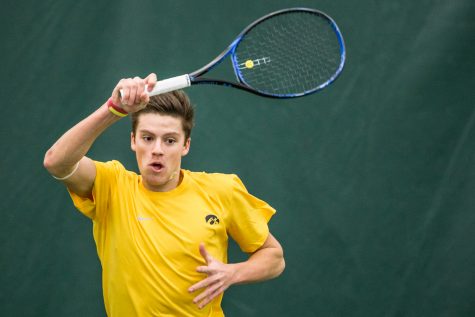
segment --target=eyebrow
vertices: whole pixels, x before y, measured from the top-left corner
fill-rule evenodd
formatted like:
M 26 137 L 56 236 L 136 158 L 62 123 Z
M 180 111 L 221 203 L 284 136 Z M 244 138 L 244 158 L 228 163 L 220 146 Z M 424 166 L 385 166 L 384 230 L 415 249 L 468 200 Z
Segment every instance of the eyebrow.
M 141 134 L 145 134 L 156 135 L 155 133 L 146 129 L 141 129 L 137 131 Z M 179 132 L 171 131 L 172 132 L 167 132 L 162 135 L 164 136 L 180 136 L 180 134 Z

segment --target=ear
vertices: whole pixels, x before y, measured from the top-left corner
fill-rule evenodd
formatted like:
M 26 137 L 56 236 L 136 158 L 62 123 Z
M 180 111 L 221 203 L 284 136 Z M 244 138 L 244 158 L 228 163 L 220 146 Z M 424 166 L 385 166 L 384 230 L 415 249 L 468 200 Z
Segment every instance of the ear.
M 191 142 L 191 138 L 188 138 L 184 145 L 182 152 L 182 157 L 187 155 L 189 151 Z
M 135 152 L 136 151 L 135 136 L 133 132 L 131 132 L 131 150 Z

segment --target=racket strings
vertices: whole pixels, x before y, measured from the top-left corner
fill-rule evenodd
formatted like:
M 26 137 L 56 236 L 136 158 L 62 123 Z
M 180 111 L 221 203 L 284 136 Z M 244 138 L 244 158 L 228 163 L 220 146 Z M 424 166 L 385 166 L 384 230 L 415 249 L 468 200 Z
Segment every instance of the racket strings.
M 314 90 L 320 86 L 325 85 L 338 71 L 342 62 L 339 40 L 329 20 L 324 17 L 314 13 L 302 12 L 291 12 L 291 13 L 279 15 L 262 22 L 248 32 L 240 42 L 235 51 L 236 72 L 239 78 L 251 87 L 265 93 L 275 95 L 289 95 L 302 94 Z

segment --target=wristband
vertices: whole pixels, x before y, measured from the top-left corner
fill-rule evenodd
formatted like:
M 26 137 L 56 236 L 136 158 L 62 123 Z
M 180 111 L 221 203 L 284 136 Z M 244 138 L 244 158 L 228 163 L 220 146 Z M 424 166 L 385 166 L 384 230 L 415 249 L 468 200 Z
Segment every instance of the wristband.
M 124 117 L 128 115 L 128 111 L 127 113 L 125 110 L 118 106 L 113 103 L 112 98 L 109 98 L 107 104 L 109 111 L 115 115 L 120 117 Z

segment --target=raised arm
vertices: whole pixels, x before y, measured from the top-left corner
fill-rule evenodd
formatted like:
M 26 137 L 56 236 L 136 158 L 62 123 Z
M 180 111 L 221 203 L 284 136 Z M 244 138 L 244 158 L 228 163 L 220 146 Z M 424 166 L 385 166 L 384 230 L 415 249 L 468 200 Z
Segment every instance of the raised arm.
M 122 117 L 113 113 L 115 109 L 109 110 L 109 102 L 115 105 L 119 112 L 130 113 L 138 111 L 144 107 L 149 102 L 149 97 L 145 90 L 145 84 L 150 91 L 155 84 L 157 79 L 155 74 L 151 74 L 144 79 L 138 77 L 126 79 L 122 79 L 116 86 L 113 91 L 110 101 L 107 101 L 93 113 L 73 127 L 59 138 L 56 142 L 45 154 L 44 163 L 45 168 L 56 178 L 62 181 L 74 192 L 79 195 L 86 197 L 90 197 L 96 173 L 95 166 L 91 159 L 85 156 L 96 139 L 100 135 L 110 126 Z M 122 91 L 122 99 L 120 95 L 119 91 Z

